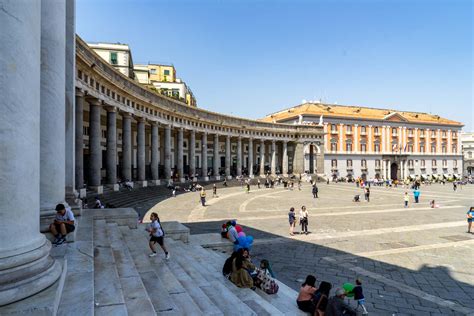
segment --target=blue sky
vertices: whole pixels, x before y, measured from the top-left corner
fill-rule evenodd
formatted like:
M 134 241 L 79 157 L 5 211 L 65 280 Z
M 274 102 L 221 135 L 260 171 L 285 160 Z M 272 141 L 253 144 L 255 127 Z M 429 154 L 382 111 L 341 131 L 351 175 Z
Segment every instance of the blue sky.
M 130 44 L 135 63 L 152 61 L 171 62 L 177 69 L 177 75 L 187 82 L 197 98 L 199 107 L 218 112 L 250 118 L 257 118 L 301 103 L 302 99 L 333 103 L 429 112 L 463 122 L 467 131 L 474 131 L 473 42 L 473 2 L 469 0 L 323 0 L 274 0 L 193 0 L 128 0 L 77 0 L 77 33 L 87 41 L 120 42 Z

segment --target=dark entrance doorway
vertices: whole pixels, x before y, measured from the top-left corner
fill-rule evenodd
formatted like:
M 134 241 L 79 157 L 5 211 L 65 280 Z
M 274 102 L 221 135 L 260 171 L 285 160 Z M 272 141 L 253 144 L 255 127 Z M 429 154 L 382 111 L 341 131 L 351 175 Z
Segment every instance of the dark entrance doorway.
M 391 174 L 390 172 L 391 176 L 392 181 L 393 180 L 397 180 L 398 178 L 398 167 L 397 163 L 392 163 L 390 168 Z
M 309 173 L 312 174 L 314 173 L 314 147 L 315 146 L 311 145 L 309 147 Z

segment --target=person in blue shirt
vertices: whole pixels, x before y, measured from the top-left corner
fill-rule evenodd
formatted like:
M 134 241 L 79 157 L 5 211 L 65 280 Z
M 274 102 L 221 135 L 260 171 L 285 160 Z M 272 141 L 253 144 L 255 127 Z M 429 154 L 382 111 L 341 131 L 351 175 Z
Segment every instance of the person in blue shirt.
M 415 203 L 419 203 L 419 201 L 420 191 L 417 189 L 416 189 L 413 191 L 414 195 Z
M 467 233 L 472 233 L 471 231 L 472 223 L 474 220 L 474 207 L 471 206 L 468 212 L 467 213 L 468 230 Z

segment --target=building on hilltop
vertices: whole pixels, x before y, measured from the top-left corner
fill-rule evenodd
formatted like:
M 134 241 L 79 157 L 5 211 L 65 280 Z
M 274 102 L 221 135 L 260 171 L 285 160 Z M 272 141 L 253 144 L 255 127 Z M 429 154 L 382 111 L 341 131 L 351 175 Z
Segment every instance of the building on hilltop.
M 464 124 L 432 114 L 355 106 L 348 106 L 318 103 L 305 103 L 300 105 L 271 114 L 261 120 L 267 122 L 308 125 L 323 125 L 325 134 L 325 148 L 324 161 L 326 174 L 334 178 L 355 178 L 353 177 L 388 179 L 402 179 L 419 177 L 430 178 L 442 178 L 459 176 L 463 169 L 462 164 L 461 143 L 458 137 Z
M 152 89 L 162 94 L 182 101 L 191 106 L 197 106 L 197 103 L 192 91 L 187 84 L 176 76 L 176 69 L 172 64 L 156 63 L 150 63 L 146 64 L 137 64 L 134 69 L 136 78 L 140 84 L 148 85 Z
M 462 151 L 463 159 L 463 167 L 464 165 L 463 174 L 465 176 L 474 176 L 474 132 L 470 132 L 472 133 L 462 133 L 461 136 Z
M 127 77 L 134 79 L 135 77 L 132 55 L 129 45 L 120 43 L 87 43 L 97 54 Z

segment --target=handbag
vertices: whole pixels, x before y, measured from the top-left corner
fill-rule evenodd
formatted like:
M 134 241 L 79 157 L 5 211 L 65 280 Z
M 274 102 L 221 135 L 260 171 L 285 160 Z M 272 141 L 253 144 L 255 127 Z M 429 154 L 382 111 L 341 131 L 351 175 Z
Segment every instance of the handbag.
M 261 290 L 268 294 L 275 294 L 279 291 L 279 287 L 275 279 L 274 279 L 270 276 L 266 274 L 264 270 L 259 270 L 256 278 L 258 282 L 256 282 Z

